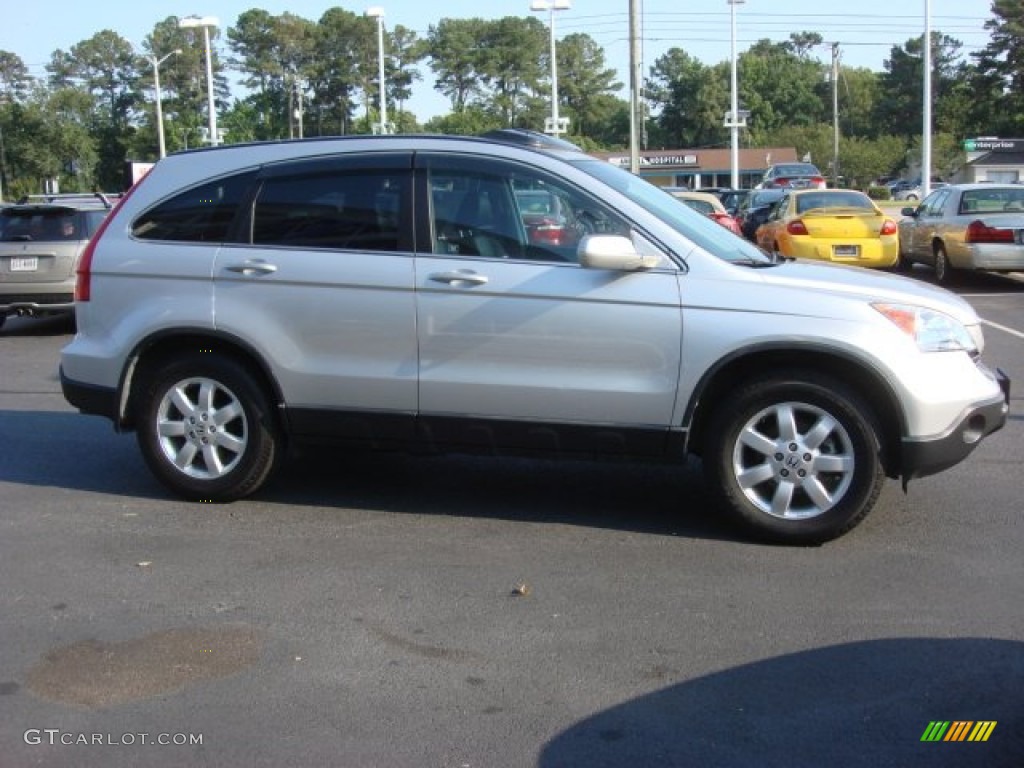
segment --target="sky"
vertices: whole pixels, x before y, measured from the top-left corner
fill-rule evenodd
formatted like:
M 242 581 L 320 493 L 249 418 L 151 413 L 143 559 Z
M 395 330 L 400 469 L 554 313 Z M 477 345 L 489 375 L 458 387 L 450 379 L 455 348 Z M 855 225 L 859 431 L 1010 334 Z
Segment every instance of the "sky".
M 316 22 L 328 8 L 339 6 L 360 14 L 369 6 L 384 7 L 386 27 L 399 23 L 423 36 L 443 18 L 531 16 L 530 0 L 447 0 L 436 4 L 419 0 L 371 0 L 358 4 L 311 0 L 184 0 L 180 3 L 107 1 L 98 3 L 78 0 L 49 0 L 43 2 L 7 2 L 0 17 L 0 50 L 18 54 L 33 75 L 41 75 L 54 50 L 65 50 L 105 29 L 111 29 L 139 45 L 157 23 L 169 16 L 217 16 L 224 28 L 233 26 L 241 13 L 258 7 L 276 16 L 286 11 Z M 746 0 L 735 6 L 737 52 L 741 53 L 758 40 L 787 41 L 791 32 L 818 31 L 828 43 L 840 42 L 842 64 L 881 71 L 893 45 L 901 45 L 924 31 L 925 8 L 930 7 L 932 28 L 963 42 L 965 54 L 983 48 L 990 37 L 982 24 L 991 17 L 990 0 L 860 0 L 851 3 L 833 0 Z M 731 59 L 731 7 L 726 0 L 638 0 L 642 10 L 643 70 L 646 74 L 659 56 L 676 46 L 709 65 Z M 586 33 L 604 48 L 607 65 L 619 71 L 619 81 L 628 86 L 629 45 L 628 40 L 629 0 L 571 0 L 572 8 L 555 13 L 556 40 L 566 34 Z M 421 122 L 450 110 L 446 99 L 434 90 L 432 73 L 426 67 L 407 106 Z M 824 46 L 815 53 L 823 62 L 829 59 L 830 51 Z M 227 54 L 222 30 L 219 51 Z M 547 25 L 549 13 L 535 14 Z M 856 7 L 856 14 L 839 10 L 844 7 Z

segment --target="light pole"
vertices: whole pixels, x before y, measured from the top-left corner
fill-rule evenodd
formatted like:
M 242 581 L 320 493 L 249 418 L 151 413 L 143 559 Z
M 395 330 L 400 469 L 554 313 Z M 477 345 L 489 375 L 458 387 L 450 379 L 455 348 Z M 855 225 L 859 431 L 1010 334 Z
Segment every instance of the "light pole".
M 932 116 L 931 112 L 932 90 L 931 80 L 932 74 L 931 7 L 930 0 L 925 0 L 924 6 L 925 24 L 923 40 L 923 85 L 922 128 L 921 195 L 922 199 L 931 193 L 932 137 Z
M 214 96 L 214 87 L 212 63 L 212 56 L 209 32 L 211 28 L 216 29 L 219 25 L 219 21 L 216 17 L 208 16 L 203 17 L 195 16 L 189 16 L 179 20 L 179 28 L 187 29 L 196 28 L 202 28 L 204 37 L 204 46 L 206 61 L 206 71 L 208 90 L 209 135 L 209 143 L 214 146 L 219 144 L 219 135 L 217 129 L 217 120 Z
M 371 6 L 365 12 L 365 17 L 376 18 L 378 41 L 378 67 L 379 89 L 379 114 L 380 120 L 379 133 L 384 134 L 390 133 L 388 129 L 385 84 L 384 32 L 383 21 L 385 13 L 383 7 L 377 6 Z
M 176 49 L 158 59 L 155 55 L 151 56 L 148 55 L 144 57 L 153 66 L 154 76 L 155 106 L 157 130 L 158 135 L 159 157 L 162 158 L 166 156 L 165 137 L 162 110 L 161 90 L 159 72 L 159 66 L 171 57 L 181 53 L 181 49 Z
M 729 118 L 726 123 L 731 132 L 731 185 L 733 189 L 739 188 L 739 129 L 741 125 L 738 106 L 737 71 L 736 34 L 736 5 L 743 4 L 746 0 L 727 0 L 731 13 L 731 104 Z
M 571 0 L 532 0 L 530 7 L 532 11 L 547 11 L 549 15 L 550 43 L 551 78 L 551 116 L 545 132 L 557 137 L 561 133 L 567 132 L 568 124 L 568 118 L 560 118 L 559 113 L 557 63 L 556 52 L 555 12 L 571 9 Z

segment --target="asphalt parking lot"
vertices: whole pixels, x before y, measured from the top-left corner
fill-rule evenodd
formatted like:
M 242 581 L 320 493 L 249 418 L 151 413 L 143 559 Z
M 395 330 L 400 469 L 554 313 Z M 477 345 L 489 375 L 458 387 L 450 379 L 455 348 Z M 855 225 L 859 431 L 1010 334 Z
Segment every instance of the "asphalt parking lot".
M 890 481 L 879 505 L 859 529 L 816 549 L 750 544 L 715 517 L 695 465 L 681 467 L 330 453 L 297 458 L 259 497 L 220 507 L 185 503 L 168 496 L 147 472 L 131 435 L 115 435 L 105 420 L 77 415 L 61 397 L 55 364 L 72 331 L 65 321 L 11 319 L 0 333 L 0 716 L 0 766 L 468 766 L 873 766 L 1021 766 L 1024 762 L 1024 507 L 1024 281 L 982 276 L 959 288 L 986 321 L 987 361 L 1006 370 L 1015 386 L 1008 425 L 952 471 L 911 483 L 907 494 Z M 986 741 L 921 741 L 934 722 L 993 723 Z

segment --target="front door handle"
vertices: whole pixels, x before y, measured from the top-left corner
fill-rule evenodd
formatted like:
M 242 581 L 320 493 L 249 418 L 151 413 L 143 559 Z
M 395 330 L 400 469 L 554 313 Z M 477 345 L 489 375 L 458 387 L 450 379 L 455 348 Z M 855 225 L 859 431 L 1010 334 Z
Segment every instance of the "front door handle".
M 247 276 L 264 275 L 273 273 L 277 271 L 277 266 L 260 259 L 252 259 L 239 264 L 232 264 L 225 267 L 226 270 Z
M 435 273 L 428 275 L 431 281 L 443 283 L 451 285 L 465 284 L 474 285 L 482 285 L 488 283 L 488 278 L 471 270 L 456 270 L 454 271 Z

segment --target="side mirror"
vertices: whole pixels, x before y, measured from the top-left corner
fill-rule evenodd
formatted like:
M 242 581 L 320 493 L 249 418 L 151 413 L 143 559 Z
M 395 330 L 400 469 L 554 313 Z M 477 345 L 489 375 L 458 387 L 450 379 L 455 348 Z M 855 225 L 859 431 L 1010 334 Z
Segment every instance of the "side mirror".
M 901 215 L 908 217 L 915 217 L 919 209 L 915 207 L 905 207 L 901 209 Z
M 632 241 L 627 237 L 615 235 L 587 235 L 581 241 L 577 250 L 577 257 L 580 265 L 587 268 L 622 271 L 635 271 L 655 268 L 660 260 L 655 256 L 644 256 L 638 252 Z

